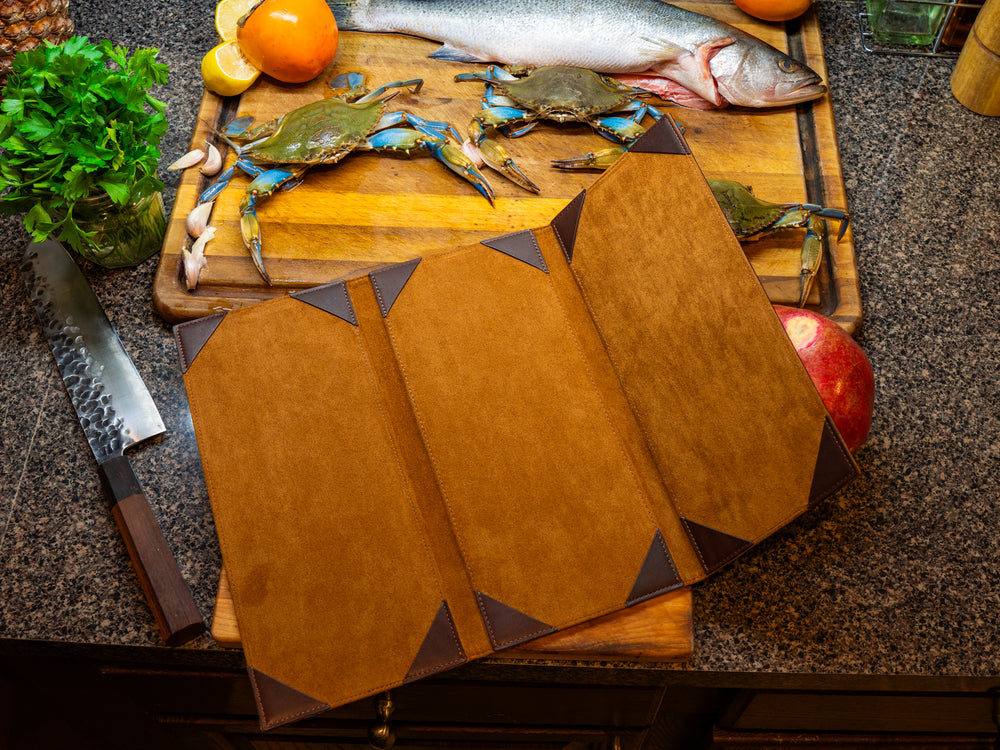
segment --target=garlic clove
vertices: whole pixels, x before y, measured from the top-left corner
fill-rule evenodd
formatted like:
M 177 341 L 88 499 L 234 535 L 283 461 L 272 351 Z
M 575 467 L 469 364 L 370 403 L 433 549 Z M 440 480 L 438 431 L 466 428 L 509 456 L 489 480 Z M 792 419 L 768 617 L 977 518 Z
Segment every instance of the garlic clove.
M 202 161 L 205 156 L 205 152 L 200 149 L 195 149 L 181 157 L 166 168 L 170 171 L 173 171 L 185 169 L 195 165 Z
M 196 288 L 201 273 L 208 263 L 204 253 L 205 246 L 213 238 L 216 231 L 214 227 L 208 226 L 203 232 L 199 238 L 193 243 L 192 248 L 183 250 L 183 267 L 187 289 L 191 291 Z
M 209 223 L 214 205 L 214 201 L 208 201 L 197 206 L 190 212 L 186 220 L 186 227 L 188 234 L 195 238 L 200 237 L 205 230 Z
M 207 144 L 207 154 L 203 163 L 200 169 L 201 173 L 207 176 L 212 176 L 218 173 L 222 166 L 222 159 L 219 151 L 213 144 Z

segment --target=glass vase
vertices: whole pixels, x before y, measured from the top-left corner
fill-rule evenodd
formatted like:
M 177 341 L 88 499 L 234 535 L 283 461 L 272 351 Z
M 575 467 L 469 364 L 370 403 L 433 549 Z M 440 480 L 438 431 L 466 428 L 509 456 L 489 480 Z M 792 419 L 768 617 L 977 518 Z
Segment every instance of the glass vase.
M 149 193 L 137 193 L 128 204 L 122 205 L 115 204 L 106 193 L 77 201 L 73 209 L 73 219 L 82 230 L 94 235 L 76 251 L 87 260 L 104 267 L 113 268 L 136 266 L 160 250 L 164 239 L 166 224 L 165 206 L 160 191 Z

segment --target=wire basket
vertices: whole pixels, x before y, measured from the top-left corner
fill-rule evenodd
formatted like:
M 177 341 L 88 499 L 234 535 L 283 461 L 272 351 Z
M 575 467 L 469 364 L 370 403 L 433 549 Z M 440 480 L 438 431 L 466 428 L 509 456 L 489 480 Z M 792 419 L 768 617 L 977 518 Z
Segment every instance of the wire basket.
M 63 42 L 72 35 L 74 25 L 68 14 L 68 0 L 0 0 L 0 88 L 4 85 L 16 54 L 37 47 L 47 40 L 57 44 Z
M 912 6 L 943 9 L 938 16 L 937 29 L 930 37 L 927 43 L 898 43 L 880 40 L 873 28 L 873 18 L 870 8 L 871 0 L 858 0 L 858 15 L 863 49 L 869 53 L 943 57 L 957 57 L 979 10 L 984 5 L 982 1 L 950 0 L 907 0 L 907 4 Z

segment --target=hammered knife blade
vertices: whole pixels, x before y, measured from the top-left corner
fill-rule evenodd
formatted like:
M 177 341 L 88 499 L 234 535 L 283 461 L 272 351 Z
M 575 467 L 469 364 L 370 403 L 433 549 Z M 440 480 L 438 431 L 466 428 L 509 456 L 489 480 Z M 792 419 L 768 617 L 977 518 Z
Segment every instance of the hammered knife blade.
M 164 424 L 144 383 L 78 265 L 60 243 L 50 240 L 27 245 L 21 264 L 22 275 L 85 436 L 99 466 L 113 514 L 161 632 L 168 646 L 185 643 L 204 631 L 204 621 L 148 503 L 145 493 L 123 452 L 131 446 L 165 431 Z

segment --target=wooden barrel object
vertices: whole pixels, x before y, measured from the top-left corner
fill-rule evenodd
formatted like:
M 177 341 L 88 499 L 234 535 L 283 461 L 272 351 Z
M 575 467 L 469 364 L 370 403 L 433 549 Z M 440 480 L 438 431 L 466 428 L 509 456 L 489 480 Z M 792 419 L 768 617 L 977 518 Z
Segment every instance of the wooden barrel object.
M 958 59 L 951 80 L 952 91 L 957 100 L 969 109 L 983 115 L 1000 116 L 1000 0 L 987 0 L 980 12 Z
M 68 14 L 68 0 L 0 0 L 0 87 L 3 86 L 12 66 L 14 58 L 18 52 L 34 49 L 47 40 L 57 45 L 70 38 L 74 29 L 74 25 Z

